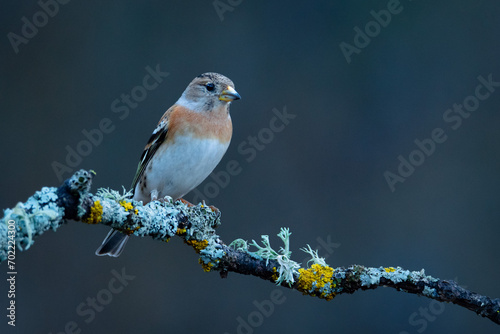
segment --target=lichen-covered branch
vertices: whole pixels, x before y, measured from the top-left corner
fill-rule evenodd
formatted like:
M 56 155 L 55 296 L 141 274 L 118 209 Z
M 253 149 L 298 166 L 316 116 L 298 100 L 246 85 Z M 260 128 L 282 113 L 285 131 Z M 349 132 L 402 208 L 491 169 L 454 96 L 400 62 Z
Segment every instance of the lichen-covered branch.
M 192 206 L 168 198 L 143 205 L 131 199 L 131 193 L 101 189 L 95 194 L 89 193 L 93 172 L 80 170 L 58 188 L 44 187 L 23 203 L 19 203 L 12 209 L 4 209 L 4 216 L 0 221 L 0 262 L 7 260 L 10 252 L 26 250 L 32 246 L 35 238 L 50 229 L 55 230 L 68 220 L 75 220 L 90 224 L 105 224 L 128 234 L 142 237 L 150 235 L 153 239 L 167 241 L 174 236 L 179 236 L 200 255 L 199 261 L 205 271 L 219 271 L 223 278 L 230 272 L 255 276 L 285 287 L 295 289 L 305 294 L 329 300 L 340 294 L 382 287 L 389 287 L 405 292 L 460 305 L 500 325 L 500 299 L 492 299 L 464 289 L 453 282 L 427 276 L 424 271 L 410 271 L 397 267 L 370 268 L 358 265 L 334 268 L 329 266 L 308 246 L 302 250 L 312 256 L 308 263 L 302 265 L 292 260 L 289 239 L 291 234 L 288 229 L 282 229 L 278 235 L 285 245 L 277 251 L 271 247 L 268 236 L 262 236 L 261 244 L 237 239 L 227 246 L 214 231 L 220 223 L 219 211 L 202 204 Z M 252 246 L 256 251 L 249 251 Z

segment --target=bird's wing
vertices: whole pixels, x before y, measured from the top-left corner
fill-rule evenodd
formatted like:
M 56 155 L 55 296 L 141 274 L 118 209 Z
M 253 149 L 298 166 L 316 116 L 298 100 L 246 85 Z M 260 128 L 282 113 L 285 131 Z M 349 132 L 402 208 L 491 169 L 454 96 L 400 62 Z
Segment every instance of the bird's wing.
M 136 186 L 143 174 L 149 162 L 154 155 L 158 148 L 166 139 L 169 126 L 169 120 L 173 107 L 170 107 L 164 114 L 160 120 L 156 128 L 153 132 L 145 147 L 140 159 L 135 176 L 132 183 L 132 192 L 134 192 Z

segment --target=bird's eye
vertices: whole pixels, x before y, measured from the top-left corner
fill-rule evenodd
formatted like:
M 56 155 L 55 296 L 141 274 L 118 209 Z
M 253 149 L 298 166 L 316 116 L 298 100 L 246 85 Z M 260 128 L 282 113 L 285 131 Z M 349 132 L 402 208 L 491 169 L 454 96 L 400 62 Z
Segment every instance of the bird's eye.
M 216 86 L 212 83 L 207 83 L 205 86 L 208 91 L 213 91 L 215 87 Z

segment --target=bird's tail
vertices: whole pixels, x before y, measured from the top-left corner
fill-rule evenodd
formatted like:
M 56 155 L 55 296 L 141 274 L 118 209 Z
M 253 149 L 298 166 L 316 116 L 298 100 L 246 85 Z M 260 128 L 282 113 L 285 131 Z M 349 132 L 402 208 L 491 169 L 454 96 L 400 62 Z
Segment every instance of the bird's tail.
M 118 257 L 122 252 L 129 238 L 129 236 L 120 232 L 116 230 L 112 229 L 108 234 L 102 243 L 100 247 L 96 250 L 95 255 L 102 256 L 106 255 L 114 257 Z

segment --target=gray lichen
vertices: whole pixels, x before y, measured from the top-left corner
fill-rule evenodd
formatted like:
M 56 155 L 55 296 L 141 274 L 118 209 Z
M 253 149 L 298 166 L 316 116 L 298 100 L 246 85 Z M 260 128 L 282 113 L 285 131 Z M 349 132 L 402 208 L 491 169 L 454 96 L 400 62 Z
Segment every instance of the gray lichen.
M 64 213 L 64 209 L 57 204 L 58 201 L 57 188 L 45 187 L 38 191 L 24 203 L 19 202 L 13 209 L 8 209 L 4 210 L 4 216 L 0 221 L 0 261 L 6 260 L 8 247 L 7 228 L 9 222 L 14 223 L 15 229 L 15 243 L 18 250 L 28 250 L 34 242 L 33 238 L 40 235 L 50 229 L 55 230 L 63 221 Z

